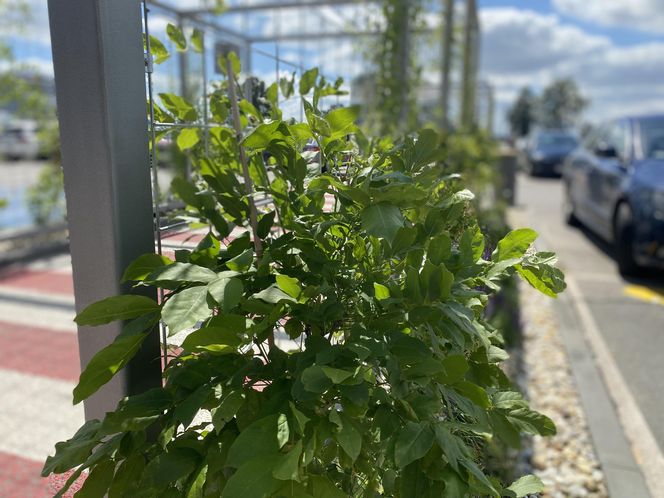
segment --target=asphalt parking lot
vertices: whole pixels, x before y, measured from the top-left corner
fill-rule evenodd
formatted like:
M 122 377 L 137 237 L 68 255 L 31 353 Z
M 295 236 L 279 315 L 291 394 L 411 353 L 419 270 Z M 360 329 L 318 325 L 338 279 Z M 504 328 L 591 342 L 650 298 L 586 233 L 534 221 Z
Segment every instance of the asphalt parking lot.
M 560 266 L 566 274 L 568 284 L 565 299 L 574 306 L 587 337 L 589 328 L 604 351 L 599 351 L 590 343 L 584 345 L 594 359 L 618 412 L 624 409 L 625 398 L 630 398 L 633 410 L 622 414 L 623 428 L 631 441 L 632 435 L 643 442 L 644 434 L 651 439 L 648 445 L 658 461 L 662 461 L 661 455 L 664 448 L 664 392 L 664 272 L 646 270 L 639 278 L 626 279 L 620 275 L 612 256 L 612 247 L 597 237 L 587 228 L 574 228 L 564 224 L 562 212 L 563 186 L 560 180 L 555 178 L 535 178 L 520 174 L 518 179 L 517 208 L 525 222 L 540 233 L 542 246 L 558 253 Z M 649 457 L 638 453 L 632 445 L 636 460 L 643 464 Z M 618 378 L 618 389 L 611 379 Z M 634 419 L 640 419 L 643 423 L 639 426 Z

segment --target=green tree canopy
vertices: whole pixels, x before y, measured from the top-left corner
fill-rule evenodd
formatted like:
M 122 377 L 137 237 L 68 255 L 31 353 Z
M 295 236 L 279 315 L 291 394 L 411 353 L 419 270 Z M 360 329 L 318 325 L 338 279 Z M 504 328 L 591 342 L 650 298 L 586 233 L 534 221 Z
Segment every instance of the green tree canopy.
M 521 91 L 517 99 L 508 112 L 508 118 L 510 125 L 511 133 L 516 136 L 527 136 L 535 121 L 535 109 L 536 99 L 529 87 L 524 87 Z
M 538 123 L 544 127 L 552 128 L 570 126 L 576 123 L 577 120 L 583 111 L 589 104 L 589 100 L 582 95 L 575 81 L 571 79 L 561 79 L 553 82 L 545 88 L 538 102 Z

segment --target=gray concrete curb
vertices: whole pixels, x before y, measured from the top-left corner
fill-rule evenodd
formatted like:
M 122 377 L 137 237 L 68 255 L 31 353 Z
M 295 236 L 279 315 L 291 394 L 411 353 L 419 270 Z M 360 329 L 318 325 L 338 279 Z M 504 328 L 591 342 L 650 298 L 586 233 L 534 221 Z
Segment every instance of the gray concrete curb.
M 574 279 L 568 276 L 566 280 L 568 285 L 567 291 L 559 297 L 556 306 L 560 323 L 560 333 L 578 389 L 597 456 L 602 466 L 609 494 L 613 498 L 664 498 L 663 458 L 658 446 L 611 355 Z M 529 226 L 525 213 L 512 210 L 509 215 L 511 226 Z M 539 249 L 550 250 L 550 239 L 544 231 L 537 243 Z

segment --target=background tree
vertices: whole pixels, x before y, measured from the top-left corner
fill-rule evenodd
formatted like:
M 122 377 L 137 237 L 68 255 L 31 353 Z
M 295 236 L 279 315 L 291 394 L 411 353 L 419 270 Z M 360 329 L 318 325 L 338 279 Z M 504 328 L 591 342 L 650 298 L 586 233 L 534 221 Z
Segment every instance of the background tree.
M 570 79 L 561 79 L 553 82 L 545 88 L 538 102 L 538 124 L 544 127 L 551 128 L 565 127 L 574 125 L 583 111 L 589 105 L 589 100 L 582 95 L 576 83 Z
M 521 91 L 517 99 L 508 112 L 508 118 L 512 135 L 522 137 L 528 134 L 535 122 L 535 97 L 529 87 L 524 87 Z

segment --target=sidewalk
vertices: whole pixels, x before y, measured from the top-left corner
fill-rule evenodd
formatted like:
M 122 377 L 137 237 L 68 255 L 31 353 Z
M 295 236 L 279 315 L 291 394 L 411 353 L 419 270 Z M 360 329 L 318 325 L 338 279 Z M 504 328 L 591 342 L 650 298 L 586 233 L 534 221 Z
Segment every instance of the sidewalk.
M 72 391 L 78 381 L 80 370 L 76 325 L 73 321 L 75 314 L 71 258 L 66 254 L 38 261 L 31 264 L 7 268 L 0 272 L 0 339 L 7 349 L 7 354 L 0 355 L 0 391 L 3 395 L 0 411 L 0 498 L 50 498 L 48 479 L 40 477 L 42 465 L 48 455 L 53 454 L 55 443 L 70 438 L 84 422 L 83 404 L 72 406 Z M 163 239 L 163 253 L 173 259 L 175 249 L 194 248 L 204 235 L 198 232 L 174 234 Z

